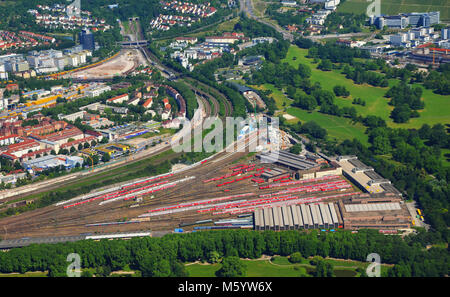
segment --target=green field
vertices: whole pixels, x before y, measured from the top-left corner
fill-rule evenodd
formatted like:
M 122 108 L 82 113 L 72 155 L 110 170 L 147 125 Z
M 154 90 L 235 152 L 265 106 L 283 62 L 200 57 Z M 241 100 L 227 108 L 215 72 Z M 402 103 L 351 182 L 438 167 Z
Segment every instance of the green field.
M 299 119 L 297 120 L 291 120 L 287 122 L 295 122 L 299 120 L 303 123 L 309 121 L 313 121 L 320 125 L 323 128 L 327 130 L 328 134 L 331 138 L 335 138 L 339 141 L 347 139 L 351 140 L 354 138 L 358 139 L 362 144 L 368 145 L 368 137 L 365 133 L 365 127 L 359 123 L 353 124 L 351 119 L 344 118 L 320 113 L 318 112 L 309 112 L 295 107 L 291 107 L 287 109 L 287 113 Z
M 315 268 L 308 262 L 312 259 L 303 259 L 302 263 L 294 264 L 290 263 L 288 257 L 276 256 L 272 259 L 244 260 L 241 261 L 247 266 L 247 277 L 308 277 L 310 273 L 314 272 Z M 367 269 L 368 263 L 350 260 L 328 259 L 323 259 L 334 266 L 335 275 L 339 277 L 352 277 L 360 275 L 356 271 L 357 268 Z M 219 264 L 202 264 L 197 263 L 193 264 L 187 264 L 185 267 L 190 277 L 214 277 L 216 271 L 220 269 L 221 265 Z M 381 271 L 382 275 L 386 275 L 388 266 L 383 264 L 381 267 Z
M 0 278 L 7 277 L 47 277 L 47 273 L 49 272 L 42 272 L 36 271 L 38 272 L 27 272 L 23 274 L 17 273 L 0 273 Z
M 262 84 L 264 85 L 256 86 L 252 85 L 251 87 L 256 89 L 259 90 L 272 90 L 272 94 L 268 96 L 274 99 L 276 103 L 277 109 L 283 109 L 283 108 L 291 105 L 292 101 L 292 100 L 286 97 L 283 93 L 283 92 L 276 88 L 274 85 L 270 84 Z
M 243 261 L 247 267 L 246 277 L 294 277 L 307 276 L 306 268 L 302 267 L 299 265 L 276 265 L 269 262 L 269 260 L 243 260 Z M 220 269 L 221 265 L 219 264 L 193 264 L 191 265 L 186 265 L 185 267 L 190 277 L 215 277 L 215 272 Z M 295 270 L 294 267 L 298 267 Z
M 450 3 L 446 0 L 380 0 L 381 4 L 381 13 L 388 15 L 394 15 L 402 12 L 406 13 L 411 12 L 421 12 L 440 11 L 440 20 L 450 20 Z M 371 3 L 366 0 L 347 0 L 338 6 L 338 12 L 366 13 L 367 6 Z
M 234 26 L 239 22 L 240 18 L 238 17 L 231 19 L 227 21 L 221 23 L 217 26 L 217 30 L 221 32 L 230 32 L 234 30 Z
M 419 128 L 425 123 L 431 125 L 439 123 L 450 123 L 450 105 L 448 96 L 444 96 L 435 94 L 430 90 L 424 89 L 423 96 L 425 103 L 425 109 L 419 112 L 421 117 L 410 119 L 408 123 L 402 124 L 394 123 L 389 117 L 391 111 L 393 107 L 388 105 L 389 98 L 383 97 L 389 88 L 374 87 L 366 84 L 360 85 L 354 84 L 352 80 L 346 78 L 339 70 L 329 71 L 322 71 L 317 69 L 312 59 L 306 58 L 307 53 L 307 49 L 301 49 L 295 46 L 291 46 L 286 57 L 282 62 L 287 62 L 296 68 L 301 63 L 308 65 L 312 71 L 311 81 L 320 83 L 324 89 L 332 90 L 335 85 L 344 85 L 349 90 L 351 95 L 347 98 L 336 98 L 336 104 L 341 107 L 348 106 L 353 106 L 361 116 L 375 115 L 384 119 L 390 127 L 401 128 Z M 366 101 L 366 106 L 354 105 L 351 103 L 353 99 L 358 97 Z M 388 82 L 392 85 L 398 83 L 398 80 L 392 79 Z

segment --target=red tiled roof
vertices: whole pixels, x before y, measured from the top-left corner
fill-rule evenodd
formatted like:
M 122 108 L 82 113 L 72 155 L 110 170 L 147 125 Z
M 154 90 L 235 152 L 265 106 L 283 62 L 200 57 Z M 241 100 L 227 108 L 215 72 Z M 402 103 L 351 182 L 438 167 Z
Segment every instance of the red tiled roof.
M 143 105 L 144 107 L 148 107 L 152 102 L 152 98 L 151 98 L 147 100 L 146 100 Z

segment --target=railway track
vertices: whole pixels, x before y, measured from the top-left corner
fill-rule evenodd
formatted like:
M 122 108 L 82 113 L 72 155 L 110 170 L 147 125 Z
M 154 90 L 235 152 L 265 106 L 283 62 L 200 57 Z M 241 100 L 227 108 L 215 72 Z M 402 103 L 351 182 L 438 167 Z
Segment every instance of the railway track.
M 198 84 L 207 89 L 211 89 L 218 93 L 219 97 L 223 104 L 225 109 L 225 116 L 232 116 L 233 109 L 230 101 L 226 99 L 226 96 L 216 89 L 212 87 L 190 77 L 183 77 L 189 87 L 192 90 L 197 92 L 206 94 L 213 104 L 215 109 L 215 114 L 217 115 L 220 109 L 220 105 L 216 98 L 209 94 L 193 86 L 194 84 Z M 160 60 L 152 53 L 146 48 L 138 47 L 143 52 L 145 57 L 149 60 L 157 64 L 158 68 L 174 73 L 176 77 L 183 76 L 179 72 L 162 64 Z
M 57 230 L 72 234 L 78 234 L 85 230 L 84 224 L 120 220 L 124 217 L 136 217 L 141 214 L 147 209 L 155 206 L 188 201 L 200 197 L 222 196 L 225 195 L 222 189 L 209 185 L 202 184 L 203 176 L 215 174 L 227 167 L 227 163 L 240 158 L 247 153 L 239 153 L 228 155 L 227 151 L 218 154 L 215 158 L 221 159 L 220 162 L 203 164 L 191 170 L 179 173 L 172 177 L 168 178 L 168 181 L 174 181 L 185 177 L 185 173 L 198 178 L 186 182 L 179 186 L 156 193 L 154 199 L 146 197 L 141 205 L 135 208 L 129 208 L 133 201 L 127 202 L 119 201 L 100 206 L 96 202 L 92 202 L 68 209 L 63 209 L 62 207 L 50 206 L 21 214 L 17 216 L 4 218 L 0 222 L 6 229 L 9 234 L 41 234 L 47 230 Z M 232 192 L 236 192 L 243 191 L 241 187 L 232 188 Z M 222 157 L 227 154 L 227 158 Z M 197 186 L 198 182 L 202 185 Z M 179 191 L 182 186 L 183 190 Z M 77 230 L 76 232 L 71 229 Z M 125 226 L 123 228 L 129 228 Z

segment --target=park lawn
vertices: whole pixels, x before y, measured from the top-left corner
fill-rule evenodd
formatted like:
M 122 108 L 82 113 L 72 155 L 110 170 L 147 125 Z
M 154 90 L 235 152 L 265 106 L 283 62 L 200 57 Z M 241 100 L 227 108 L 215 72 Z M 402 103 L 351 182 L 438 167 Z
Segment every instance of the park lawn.
M 47 272 L 35 271 L 37 272 L 27 272 L 23 274 L 17 273 L 0 273 L 0 278 L 5 277 L 47 277 Z
M 388 15 L 394 15 L 399 13 L 416 12 L 421 12 L 440 11 L 440 20 L 449 20 L 450 18 L 449 6 L 447 0 L 381 0 L 381 13 Z M 367 6 L 371 3 L 366 0 L 347 0 L 338 6 L 337 11 L 339 12 L 358 13 L 356 14 L 366 13 Z
M 159 133 L 157 132 L 148 132 L 139 136 L 135 137 L 138 138 L 149 138 L 157 136 L 161 136 L 161 137 L 175 134 L 177 130 L 176 129 L 164 128 L 159 128 Z
M 247 266 L 247 270 L 246 277 L 292 277 L 307 276 L 306 269 L 298 265 L 284 266 L 278 266 L 270 263 L 269 260 L 241 260 Z M 220 269 L 221 265 L 219 264 L 192 264 L 185 266 L 186 270 L 189 274 L 190 277 L 215 277 L 215 272 Z M 298 266 L 297 270 L 293 269 Z
M 316 68 L 318 64 L 314 64 L 312 59 L 305 58 L 309 50 L 306 49 L 301 49 L 296 46 L 290 46 L 286 59 L 281 61 L 286 62 L 296 68 L 297 68 L 300 63 L 305 64 L 312 69 L 311 82 L 319 82 L 324 89 L 332 91 L 335 85 L 343 85 L 350 91 L 350 96 L 346 98 L 338 97 L 336 99 L 336 104 L 341 107 L 355 107 L 357 113 L 363 116 L 372 115 L 380 116 L 388 122 L 392 122 L 389 118 L 390 111 L 394 108 L 388 105 L 388 99 L 383 97 L 389 88 L 373 87 L 365 84 L 363 85 L 355 85 L 352 80 L 346 78 L 339 70 L 327 71 L 322 71 Z M 353 98 L 360 98 L 366 101 L 366 106 L 356 105 L 352 104 Z
M 441 159 L 443 163 L 444 166 L 449 167 L 450 165 L 450 149 L 441 149 Z
M 283 93 L 283 92 L 276 88 L 274 85 L 266 83 L 267 84 L 259 85 L 261 86 L 256 86 L 252 85 L 251 87 L 258 90 L 271 90 L 272 92 L 273 93 L 268 96 L 274 99 L 276 103 L 277 109 L 282 109 L 285 107 L 290 106 L 293 101 L 286 97 Z M 282 105 L 285 104 L 285 106 Z
M 350 96 L 346 98 L 337 97 L 335 103 L 341 107 L 355 107 L 358 114 L 363 116 L 374 115 L 381 117 L 386 121 L 389 127 L 398 128 L 419 128 L 425 123 L 432 125 L 439 123 L 450 123 L 450 106 L 448 97 L 433 93 L 433 91 L 423 88 L 423 99 L 425 103 L 425 108 L 419 111 L 420 117 L 410 119 L 408 123 L 400 124 L 394 123 L 389 116 L 393 108 L 388 103 L 390 99 L 383 97 L 389 88 L 374 87 L 366 84 L 360 85 L 354 84 L 352 80 L 346 78 L 339 70 L 327 71 L 318 70 L 312 59 L 305 58 L 309 50 L 301 49 L 296 46 L 291 46 L 285 59 L 281 60 L 297 68 L 300 63 L 308 65 L 312 69 L 311 82 L 320 82 L 323 88 L 332 91 L 334 86 L 339 85 L 343 85 L 350 91 Z M 356 105 L 352 104 L 353 98 L 362 98 L 366 102 L 366 106 Z M 399 80 L 393 79 L 389 79 L 389 85 L 391 86 L 399 82 Z M 417 84 L 413 86 L 421 86 Z
M 368 137 L 365 133 L 365 127 L 360 123 L 353 124 L 351 119 L 329 115 L 317 112 L 318 111 L 310 112 L 295 107 L 291 107 L 286 110 L 289 115 L 295 116 L 298 120 L 291 120 L 287 122 L 292 123 L 296 123 L 299 119 L 302 123 L 312 121 L 316 122 L 318 125 L 327 130 L 329 137 L 334 138 L 340 141 L 347 139 L 351 140 L 354 138 L 358 139 L 361 143 L 367 146 L 368 144 Z
M 353 260 L 342 259 L 328 258 L 323 258 L 324 261 L 333 265 L 336 276 L 340 277 L 351 276 L 358 276 L 361 274 L 355 270 L 358 268 L 361 268 L 365 270 L 370 263 Z M 288 261 L 288 257 L 280 256 L 274 256 L 271 262 L 280 265 L 294 265 Z M 307 268 L 308 272 L 314 270 L 314 266 L 310 265 L 310 261 L 312 260 L 312 257 L 308 258 L 303 258 L 300 264 Z M 387 275 L 389 267 L 393 265 L 385 264 L 381 264 L 381 276 Z
M 234 30 L 234 26 L 239 22 L 240 18 L 241 17 L 237 17 L 232 19 L 231 19 L 225 22 L 221 23 L 217 26 L 217 30 L 221 32 L 229 32 Z

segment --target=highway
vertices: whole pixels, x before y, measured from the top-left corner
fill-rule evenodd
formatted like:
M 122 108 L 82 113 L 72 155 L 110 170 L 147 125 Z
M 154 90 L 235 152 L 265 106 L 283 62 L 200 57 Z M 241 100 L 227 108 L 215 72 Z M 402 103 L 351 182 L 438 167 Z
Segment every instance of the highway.
M 251 0 L 239 0 L 240 2 L 240 12 L 246 13 L 250 18 L 262 23 L 273 28 L 278 32 L 283 35 L 283 38 L 292 42 L 294 41 L 294 35 L 289 32 L 285 30 L 279 26 L 269 22 L 268 21 L 258 17 L 254 14 L 253 8 L 253 4 Z

